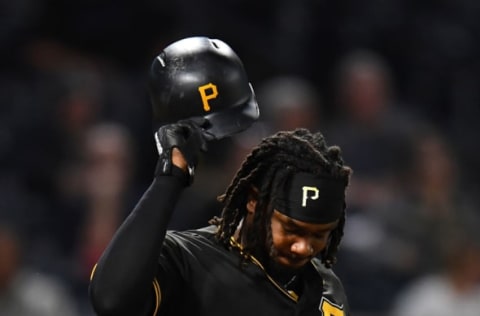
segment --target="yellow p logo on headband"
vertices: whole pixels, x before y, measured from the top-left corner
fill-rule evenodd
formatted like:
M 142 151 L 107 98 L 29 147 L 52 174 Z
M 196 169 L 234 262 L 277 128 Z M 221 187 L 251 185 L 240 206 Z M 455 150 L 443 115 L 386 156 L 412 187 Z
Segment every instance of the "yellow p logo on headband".
M 318 188 L 310 186 L 303 186 L 302 188 L 303 192 L 302 199 L 302 207 L 306 207 L 307 203 L 307 199 L 311 198 L 309 199 L 315 200 L 319 198 L 319 192 Z M 308 192 L 313 192 L 313 194 L 309 196 Z

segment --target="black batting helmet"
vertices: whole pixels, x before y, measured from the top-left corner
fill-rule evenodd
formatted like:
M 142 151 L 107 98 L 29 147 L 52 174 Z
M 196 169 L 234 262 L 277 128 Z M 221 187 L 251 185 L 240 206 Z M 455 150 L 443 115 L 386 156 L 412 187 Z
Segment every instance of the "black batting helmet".
M 155 128 L 161 125 L 176 122 L 180 120 L 197 117 L 204 117 L 208 122 L 205 130 L 212 138 L 219 139 L 237 133 L 249 127 L 259 116 L 259 111 L 253 88 L 248 79 L 242 62 L 235 52 L 223 41 L 201 36 L 181 39 L 167 46 L 154 60 L 151 66 L 149 76 L 149 89 L 153 110 L 153 117 Z

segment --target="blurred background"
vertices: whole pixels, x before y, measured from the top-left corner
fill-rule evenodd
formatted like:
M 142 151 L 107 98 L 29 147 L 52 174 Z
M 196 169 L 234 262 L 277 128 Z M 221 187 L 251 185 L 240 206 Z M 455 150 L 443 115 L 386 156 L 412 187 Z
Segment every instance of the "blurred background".
M 171 224 L 171 229 L 199 228 L 220 211 L 214 197 L 222 193 L 247 152 L 262 137 L 278 130 L 305 127 L 323 132 L 330 144 L 341 145 L 346 163 L 355 170 L 348 194 L 347 224 L 335 271 L 343 280 L 355 316 L 480 315 L 480 234 L 479 230 L 480 112 L 480 2 L 472 0 L 415 1 L 411 0 L 318 1 L 180 0 L 165 2 L 149 0 L 123 1 L 0 0 L 0 315 L 5 316 L 93 316 L 86 297 L 90 270 L 117 228 L 152 179 L 157 155 L 151 131 L 151 111 L 146 85 L 148 66 L 164 46 L 184 37 L 199 35 L 222 39 L 232 47 L 242 59 L 260 104 L 261 120 L 250 129 L 234 137 L 210 144 L 209 152 L 202 157 L 194 185 L 186 191 Z

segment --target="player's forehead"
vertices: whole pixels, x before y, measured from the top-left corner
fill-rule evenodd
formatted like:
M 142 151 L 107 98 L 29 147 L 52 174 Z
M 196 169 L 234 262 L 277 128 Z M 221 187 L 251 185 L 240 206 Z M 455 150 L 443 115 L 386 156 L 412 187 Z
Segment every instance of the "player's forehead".
M 276 210 L 273 211 L 272 218 L 273 220 L 277 221 L 284 226 L 287 226 L 292 228 L 296 228 L 304 230 L 313 232 L 330 231 L 337 227 L 339 220 L 334 221 L 329 223 L 315 223 L 307 222 L 295 219 L 284 214 Z

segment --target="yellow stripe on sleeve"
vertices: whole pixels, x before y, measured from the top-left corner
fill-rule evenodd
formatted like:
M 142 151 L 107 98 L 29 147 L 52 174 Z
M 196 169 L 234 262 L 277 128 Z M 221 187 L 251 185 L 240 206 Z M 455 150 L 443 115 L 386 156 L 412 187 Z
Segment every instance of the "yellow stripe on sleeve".
M 97 265 L 96 263 L 92 269 L 90 276 L 90 282 L 93 278 L 93 276 L 97 267 Z
M 154 278 L 153 283 L 154 290 L 155 294 L 155 309 L 153 315 L 154 316 L 156 316 L 161 302 L 161 293 L 160 286 L 156 278 Z

